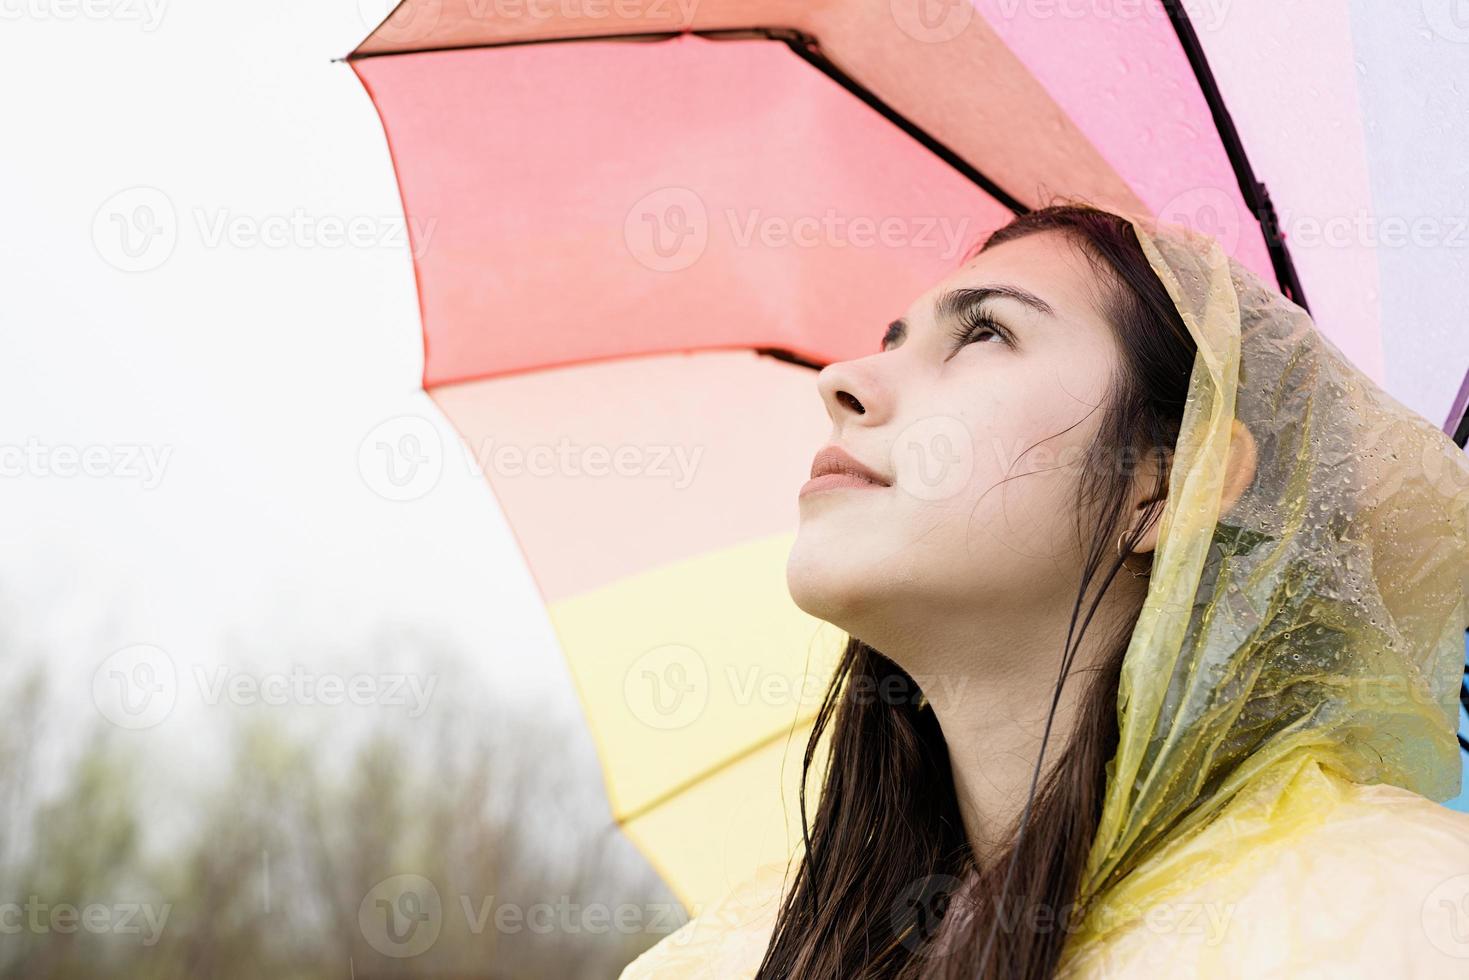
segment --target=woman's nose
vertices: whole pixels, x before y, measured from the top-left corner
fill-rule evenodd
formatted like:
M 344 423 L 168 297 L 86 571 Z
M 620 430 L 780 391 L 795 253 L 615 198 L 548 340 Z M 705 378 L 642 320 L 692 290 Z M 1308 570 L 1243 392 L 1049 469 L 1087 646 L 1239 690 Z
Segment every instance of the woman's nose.
M 831 420 L 838 425 L 850 423 L 871 426 L 880 425 L 888 416 L 891 400 L 883 384 L 874 371 L 871 357 L 831 363 L 818 373 L 817 386 Z

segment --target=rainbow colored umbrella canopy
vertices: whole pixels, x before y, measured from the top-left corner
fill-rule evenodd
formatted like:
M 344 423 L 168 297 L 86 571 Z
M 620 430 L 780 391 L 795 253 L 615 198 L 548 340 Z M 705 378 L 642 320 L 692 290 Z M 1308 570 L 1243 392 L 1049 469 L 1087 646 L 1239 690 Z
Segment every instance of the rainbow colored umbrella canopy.
M 1269 122 L 1269 95 L 1250 88 L 1251 126 L 1237 128 L 1206 56 L 1206 41 L 1229 48 L 1243 32 L 1274 24 L 1278 38 L 1318 41 L 1300 71 L 1319 69 L 1327 41 L 1355 67 L 1345 10 L 1305 27 L 1252 0 L 1201 32 L 1177 3 L 1096 4 L 1089 14 L 1003 0 L 937 5 L 915 0 L 797 2 L 653 0 L 567 4 L 478 0 L 406 0 L 347 58 L 380 111 L 410 228 L 432 234 L 413 245 L 425 347 L 424 387 L 478 455 L 548 606 L 601 757 L 614 816 L 685 901 L 710 901 L 762 863 L 783 858 L 797 842 L 799 750 L 842 635 L 795 609 L 785 590 L 784 564 L 796 518 L 795 494 L 829 428 L 809 368 L 875 351 L 884 326 L 991 229 L 1058 194 L 1215 233 L 1235 257 L 1298 301 L 1326 296 L 1322 329 L 1374 377 L 1392 373 L 1387 350 L 1453 346 L 1436 327 L 1408 328 L 1385 344 L 1380 286 L 1370 250 L 1315 251 L 1302 284 L 1269 192 L 1253 170 L 1242 129 L 1268 134 L 1274 160 L 1307 150 Z M 1359 127 L 1336 147 L 1351 165 L 1299 186 L 1315 207 L 1371 206 L 1372 190 L 1360 179 L 1370 154 Z M 1469 352 L 1464 343 L 1457 368 L 1399 372 L 1430 410 L 1450 411 Z M 1355 102 L 1329 96 L 1323 114 L 1357 112 Z

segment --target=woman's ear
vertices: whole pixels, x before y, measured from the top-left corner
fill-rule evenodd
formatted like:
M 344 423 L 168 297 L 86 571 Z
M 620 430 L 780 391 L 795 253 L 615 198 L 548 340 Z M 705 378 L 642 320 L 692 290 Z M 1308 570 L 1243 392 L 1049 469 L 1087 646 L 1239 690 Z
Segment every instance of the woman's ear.
M 1232 424 L 1226 473 L 1221 487 L 1220 516 L 1227 514 L 1239 500 L 1254 479 L 1257 463 L 1256 443 L 1247 426 L 1236 418 Z M 1147 529 L 1133 548 L 1134 553 L 1149 553 L 1156 548 L 1161 519 L 1163 501 L 1151 498 L 1138 503 L 1133 522 L 1147 519 L 1151 509 L 1154 513 Z
M 1248 427 L 1237 418 L 1232 423 L 1229 458 L 1224 482 L 1221 489 L 1220 512 L 1221 517 L 1230 512 L 1254 480 L 1257 464 L 1257 449 L 1255 441 Z

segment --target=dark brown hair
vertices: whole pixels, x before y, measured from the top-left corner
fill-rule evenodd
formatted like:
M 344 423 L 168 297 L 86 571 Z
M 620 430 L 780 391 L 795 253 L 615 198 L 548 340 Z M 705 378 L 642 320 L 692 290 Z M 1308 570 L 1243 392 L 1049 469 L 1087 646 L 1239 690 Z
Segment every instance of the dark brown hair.
M 1070 924 L 1079 922 L 1076 894 L 1102 809 L 1106 766 L 1116 749 L 1118 680 L 1135 610 L 1125 631 L 1107 639 L 1109 654 L 1085 688 L 1075 730 L 1054 764 L 1043 773 L 1044 739 L 1028 801 L 1014 828 L 990 828 L 1007 843 L 996 857 L 982 863 L 972 852 L 962 823 L 942 731 L 911 677 L 878 650 L 850 637 L 818 713 L 804 756 L 801 802 L 804 850 L 759 970 L 760 980 L 855 980 L 859 978 L 960 977 L 1049 978 L 1057 966 Z M 1116 332 L 1121 364 L 1078 484 L 1077 528 L 1086 556 L 1048 719 L 1047 735 L 1075 652 L 1103 595 L 1124 563 L 1116 542 L 1132 518 L 1126 511 L 1136 469 L 1118 461 L 1170 457 L 1178 434 L 1196 345 L 1145 257 L 1128 220 L 1084 204 L 1062 203 L 1024 214 L 992 234 L 967 258 L 1008 241 L 1046 231 L 1062 233 L 1088 259 L 1103 286 L 1098 306 Z M 1167 466 L 1158 464 L 1149 520 L 1157 519 L 1166 493 Z M 812 773 L 819 743 L 830 729 L 830 750 L 824 773 Z M 815 776 L 823 784 L 814 816 L 809 812 L 805 786 Z M 1135 522 L 1127 549 L 1146 529 L 1146 522 Z

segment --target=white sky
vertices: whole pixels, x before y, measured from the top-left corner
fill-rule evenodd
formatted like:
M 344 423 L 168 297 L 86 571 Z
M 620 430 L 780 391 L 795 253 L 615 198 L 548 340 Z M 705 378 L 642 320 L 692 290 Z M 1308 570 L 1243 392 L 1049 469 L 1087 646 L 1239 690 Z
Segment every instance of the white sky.
M 148 642 L 181 664 L 212 657 L 224 635 L 296 651 L 348 644 L 392 623 L 426 624 L 477 654 L 503 690 L 523 694 L 565 690 L 561 662 L 538 598 L 484 480 L 464 466 L 448 465 L 434 490 L 413 502 L 392 502 L 374 494 L 358 469 L 359 444 L 380 421 L 409 414 L 429 419 L 449 445 L 453 435 L 421 392 L 418 317 L 395 185 L 376 112 L 348 67 L 334 62 L 365 34 L 382 3 L 252 4 L 101 2 L 94 8 L 53 0 L 4 0 L 0 39 L 3 131 L 3 354 L 0 358 L 0 445 L 38 448 L 40 462 L 11 455 L 0 485 L 0 590 L 21 613 L 14 627 L 49 638 L 64 656 L 94 665 L 118 646 Z M 145 271 L 119 271 L 121 238 L 104 204 L 134 186 L 175 214 L 176 244 L 165 260 L 144 251 Z M 57 476 L 66 446 L 118 460 L 136 448 L 166 461 L 161 480 L 127 474 Z M 331 246 L 316 235 L 352 218 L 365 221 L 365 246 Z M 299 227 L 282 244 L 258 240 L 290 218 Z

